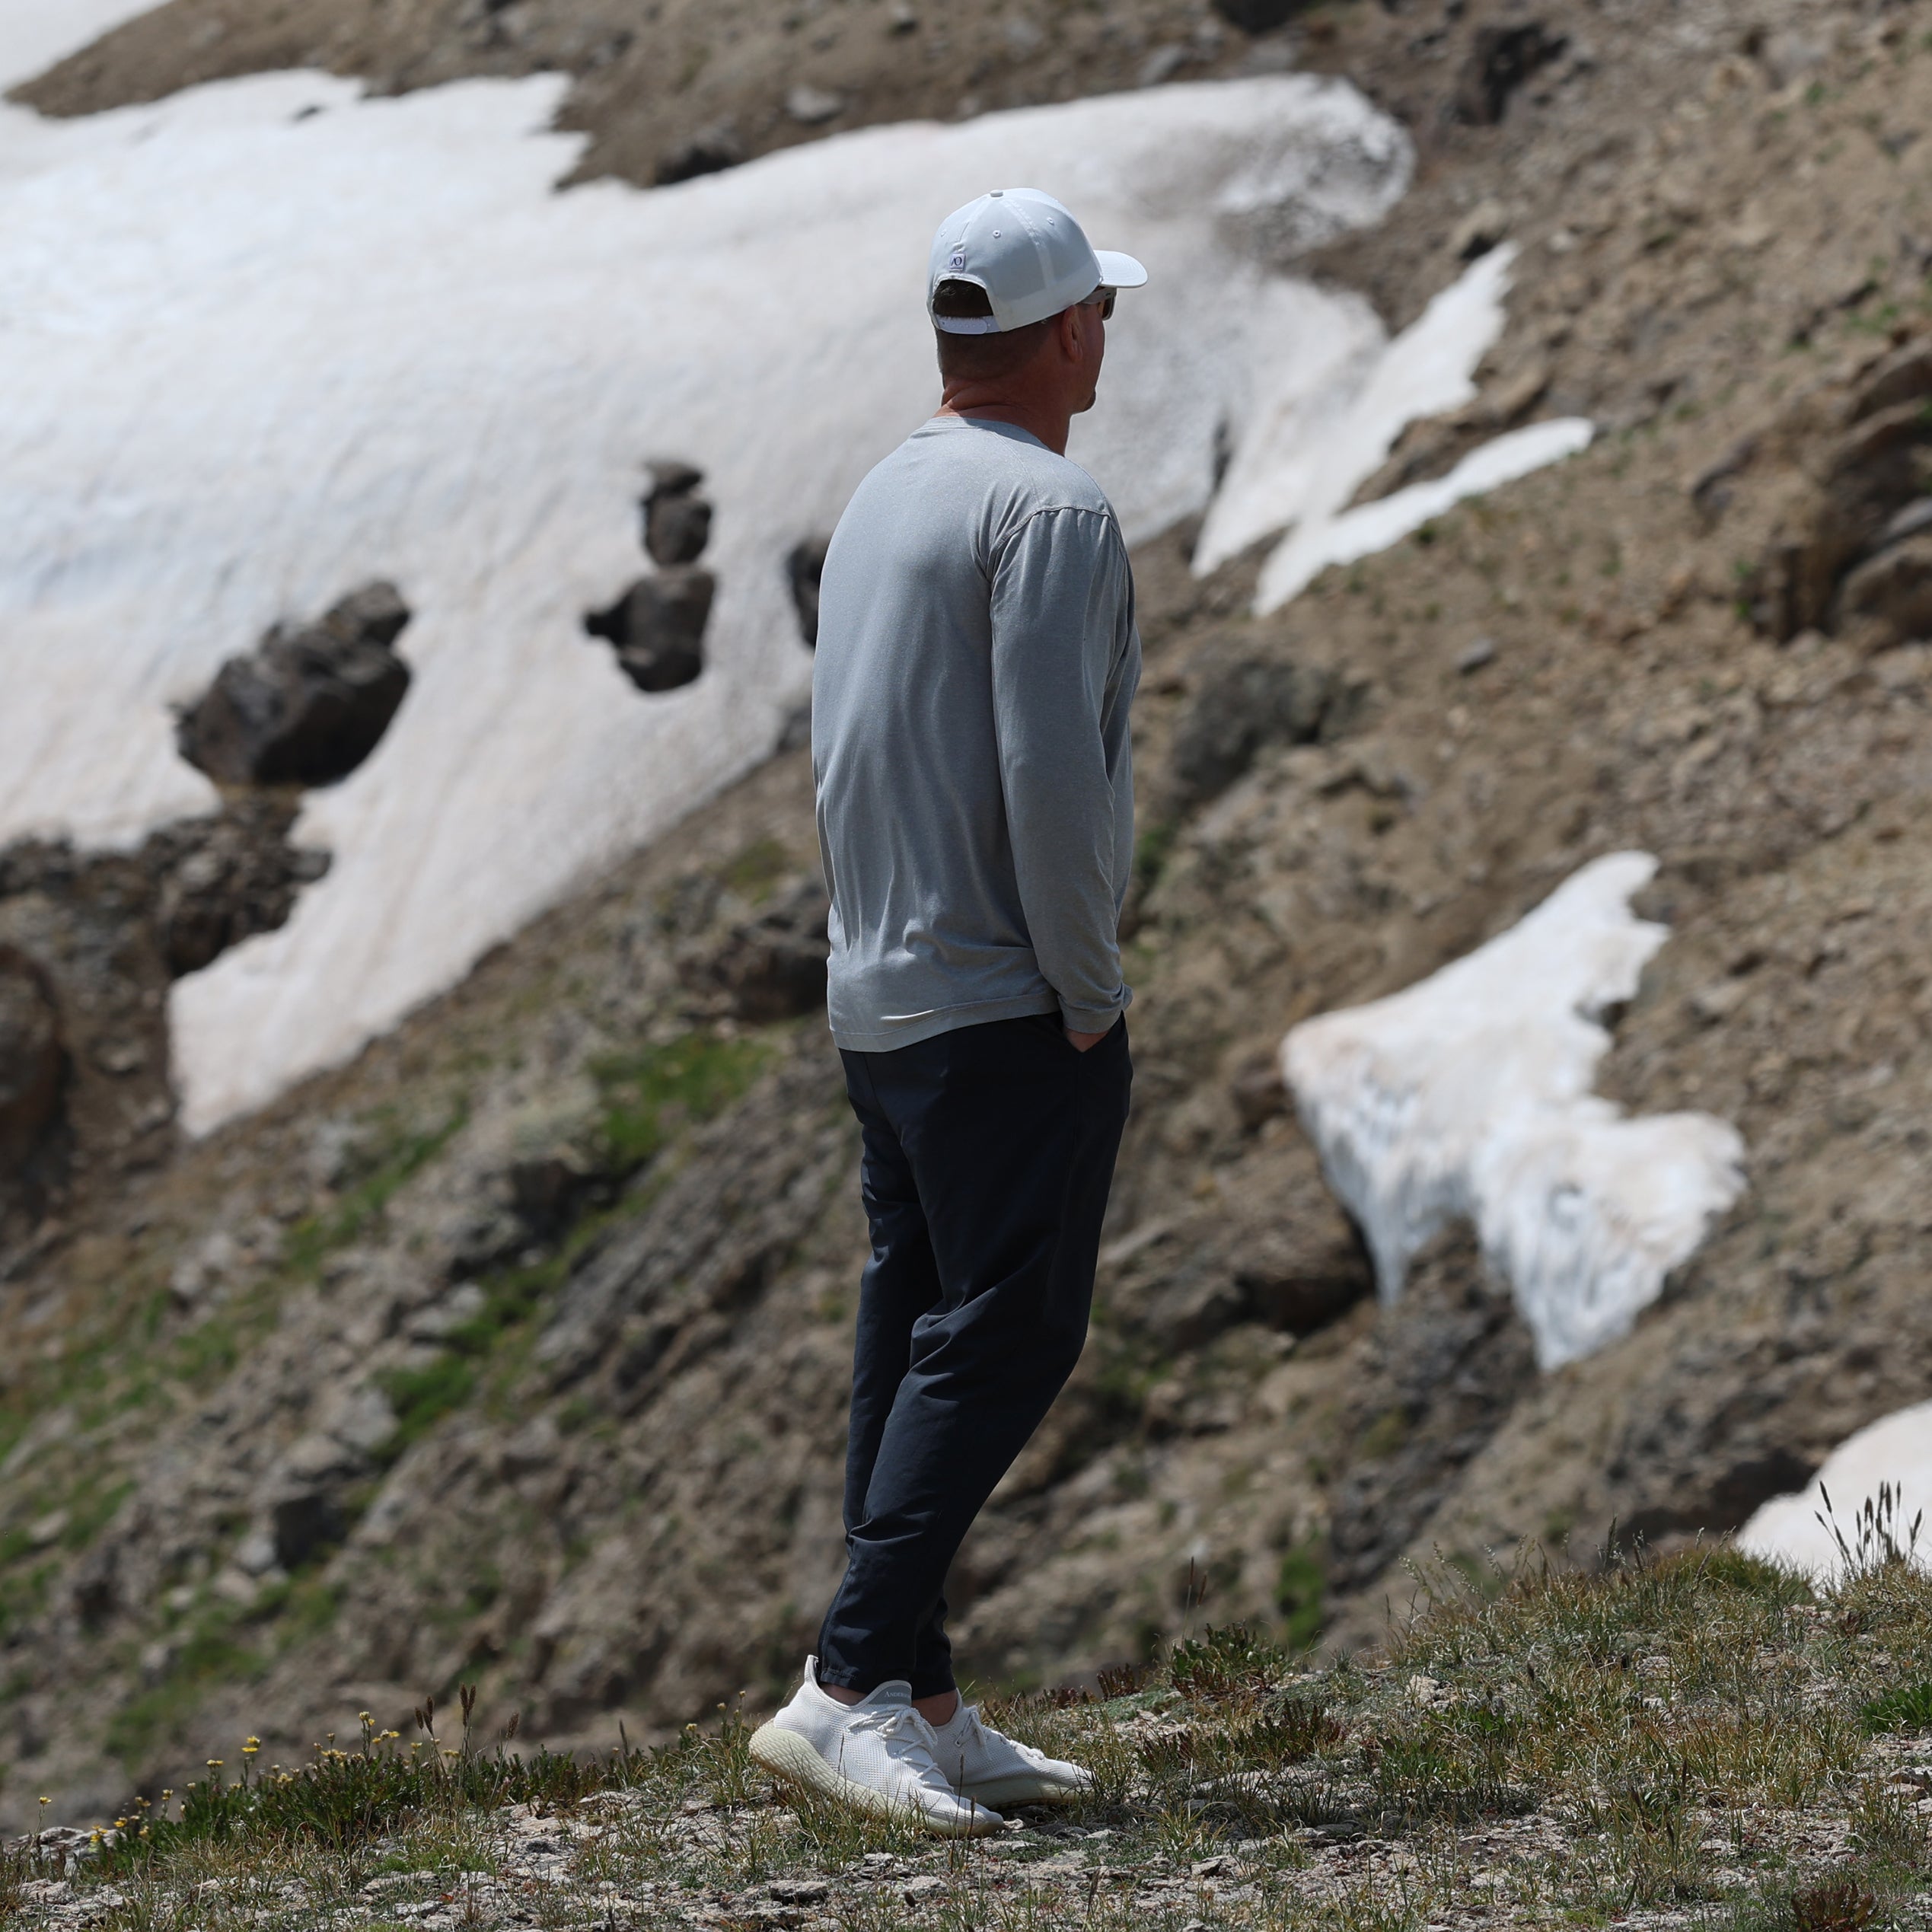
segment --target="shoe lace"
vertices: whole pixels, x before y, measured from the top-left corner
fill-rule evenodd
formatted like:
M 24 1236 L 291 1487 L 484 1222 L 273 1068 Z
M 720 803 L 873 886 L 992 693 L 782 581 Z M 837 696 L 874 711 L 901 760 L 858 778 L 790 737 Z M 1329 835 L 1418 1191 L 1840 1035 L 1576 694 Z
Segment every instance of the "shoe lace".
M 907 1705 L 860 1712 L 849 1720 L 849 1730 L 877 1735 L 895 1757 L 923 1754 L 927 1761 L 926 1768 L 914 1763 L 912 1768 L 923 1776 L 928 1768 L 938 1775 L 937 1753 L 939 1741 L 932 1727 L 917 1711 Z

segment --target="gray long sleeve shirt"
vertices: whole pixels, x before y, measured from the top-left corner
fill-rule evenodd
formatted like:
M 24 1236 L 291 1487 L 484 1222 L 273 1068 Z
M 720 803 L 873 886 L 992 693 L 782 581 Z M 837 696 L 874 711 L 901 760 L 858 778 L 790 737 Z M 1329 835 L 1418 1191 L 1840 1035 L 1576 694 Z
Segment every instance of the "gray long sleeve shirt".
M 1072 1031 L 1104 1031 L 1127 1006 L 1117 933 L 1133 855 L 1133 806 L 1128 713 L 1140 671 L 1131 575 L 1120 526 L 1104 494 L 1084 471 L 1019 428 L 987 420 L 935 416 L 869 474 L 841 518 L 824 566 L 812 703 L 819 842 L 832 902 L 828 1005 L 834 1040 L 848 1050 L 887 1051 L 968 1025 L 1057 1010 Z

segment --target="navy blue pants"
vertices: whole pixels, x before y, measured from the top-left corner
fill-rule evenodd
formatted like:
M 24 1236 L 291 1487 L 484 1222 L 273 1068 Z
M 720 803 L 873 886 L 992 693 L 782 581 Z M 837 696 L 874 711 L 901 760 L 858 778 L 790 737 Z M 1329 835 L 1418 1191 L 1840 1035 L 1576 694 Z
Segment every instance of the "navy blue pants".
M 1078 1360 L 1086 1338 L 1101 1229 L 1128 1105 L 1132 1072 L 1124 1019 L 1085 1054 L 1070 1044 L 1057 1015 L 972 1025 L 891 1052 L 843 1054 L 849 1095 L 862 1128 L 862 1192 L 872 1242 L 860 1290 L 844 1507 L 849 1564 L 819 1636 L 820 1681 L 865 1694 L 887 1680 L 907 1679 L 916 1699 L 954 1688 L 943 1589 L 948 1569 L 974 1519 L 1049 1409 Z

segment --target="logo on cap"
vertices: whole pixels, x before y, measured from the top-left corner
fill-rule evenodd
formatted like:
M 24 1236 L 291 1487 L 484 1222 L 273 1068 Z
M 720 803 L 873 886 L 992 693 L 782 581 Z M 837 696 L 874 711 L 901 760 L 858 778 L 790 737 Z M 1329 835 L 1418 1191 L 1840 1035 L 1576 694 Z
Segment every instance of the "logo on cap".
M 951 257 L 949 265 L 953 269 L 962 269 L 966 266 L 967 257 L 963 251 L 955 252 Z

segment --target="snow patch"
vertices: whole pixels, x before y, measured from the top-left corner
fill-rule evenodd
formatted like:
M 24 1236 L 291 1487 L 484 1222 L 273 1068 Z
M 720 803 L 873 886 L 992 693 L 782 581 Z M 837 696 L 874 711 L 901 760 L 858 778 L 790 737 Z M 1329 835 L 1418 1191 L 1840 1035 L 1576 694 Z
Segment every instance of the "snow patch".
M 1725 1121 L 1697 1112 L 1629 1118 L 1590 1089 L 1610 1038 L 1599 1017 L 1635 993 L 1642 968 L 1668 936 L 1666 927 L 1634 917 L 1628 901 L 1656 870 L 1650 855 L 1624 852 L 1588 864 L 1509 931 L 1398 995 L 1307 1021 L 1290 1031 L 1282 1047 L 1282 1069 L 1334 1189 L 1365 1232 L 1385 1302 L 1399 1298 L 1410 1261 L 1440 1229 L 1457 1219 L 1474 1224 L 1488 1264 L 1510 1285 L 1545 1369 L 1580 1358 L 1624 1334 L 1742 1188 L 1741 1137 Z
M 1263 614 L 1289 601 L 1328 563 L 1353 560 L 1389 545 L 1462 499 L 1500 486 L 1587 445 L 1592 426 L 1577 418 L 1539 424 L 1498 438 L 1465 457 L 1448 477 L 1350 511 L 1344 506 L 1385 460 L 1409 422 L 1459 409 L 1477 395 L 1473 373 L 1501 333 L 1514 247 L 1506 244 L 1486 253 L 1431 301 L 1415 323 L 1391 341 L 1379 327 L 1330 342 L 1325 362 L 1284 360 L 1273 366 L 1255 398 L 1255 425 L 1230 464 L 1223 489 L 1205 519 L 1193 566 L 1203 575 L 1264 537 L 1287 531 L 1263 566 L 1255 606 Z
M 1790 1564 L 1824 1582 L 1838 1576 L 1845 1565 L 1835 1539 L 1819 1520 L 1828 1491 L 1832 1518 L 1854 1552 L 1857 1545 L 1856 1519 L 1867 1501 L 1876 1503 L 1882 1485 L 1894 1491 L 1894 1534 L 1902 1546 L 1914 1519 L 1922 1513 L 1932 1522 L 1932 1401 L 1895 1411 L 1854 1433 L 1833 1450 L 1809 1486 L 1801 1492 L 1772 1498 L 1758 1508 L 1739 1534 L 1737 1545 L 1747 1554 Z M 1913 1554 L 1920 1567 L 1932 1567 L 1932 1541 L 1922 1535 Z
M 19 86 L 119 25 L 154 9 L 158 0 L 0 0 L 0 92 Z
M 377 752 L 341 785 L 311 794 L 295 836 L 336 856 L 284 929 L 247 942 L 174 988 L 171 1015 L 185 1124 L 199 1133 L 353 1051 L 578 882 L 653 837 L 768 752 L 809 681 L 785 572 L 794 545 L 832 524 L 859 478 L 926 415 L 937 394 L 922 278 L 933 221 L 993 180 L 1043 182 L 1154 271 L 1114 327 L 1105 406 L 1078 424 L 1073 451 L 1108 487 L 1136 540 L 1204 509 L 1213 493 L 1218 432 L 1283 368 L 1338 367 L 1381 331 L 1364 301 L 1264 273 L 1241 240 L 1283 194 L 1296 232 L 1318 237 L 1380 215 L 1407 187 L 1411 153 L 1402 131 L 1345 84 L 1296 76 L 1169 88 L 939 125 L 867 129 L 648 194 L 609 182 L 556 194 L 582 142 L 548 130 L 562 81 L 471 82 L 386 100 L 317 73 L 228 81 L 80 122 L 0 114 L 0 440 L 11 453 L 0 494 L 0 840 L 36 831 L 122 844 L 213 798 L 175 751 L 169 713 L 278 619 L 310 616 L 371 577 L 394 581 L 412 608 L 410 692 Z M 669 454 L 702 465 L 718 521 L 706 563 L 719 579 L 703 677 L 677 692 L 642 697 L 580 623 L 639 574 L 635 505 L 643 459 Z
M 1495 438 L 1467 454 L 1443 477 L 1414 484 L 1336 516 L 1302 524 L 1269 556 L 1259 575 L 1255 607 L 1264 614 L 1290 601 L 1328 565 L 1351 562 L 1389 547 L 1468 497 L 1486 493 L 1581 451 L 1593 439 L 1594 426 L 1585 419 L 1557 419 L 1540 422 Z

